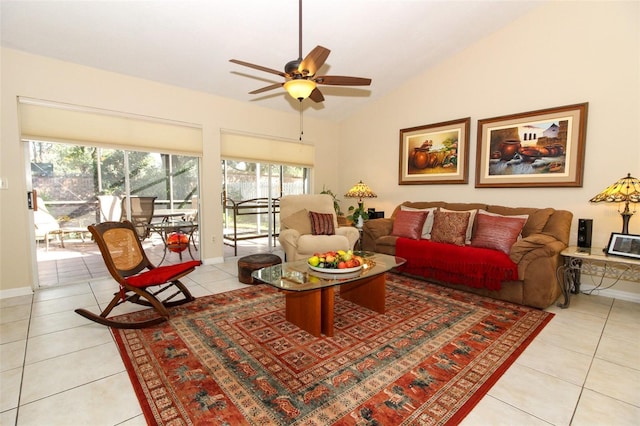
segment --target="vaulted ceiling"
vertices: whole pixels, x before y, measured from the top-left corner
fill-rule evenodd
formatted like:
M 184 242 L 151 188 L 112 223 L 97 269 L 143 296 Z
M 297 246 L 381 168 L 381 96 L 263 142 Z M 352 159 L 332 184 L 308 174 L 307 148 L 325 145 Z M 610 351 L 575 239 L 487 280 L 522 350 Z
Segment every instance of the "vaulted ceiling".
M 257 104 L 264 107 L 293 112 L 298 111 L 298 101 L 290 98 L 282 88 L 256 95 L 248 95 L 249 91 L 281 81 L 278 76 L 229 63 L 232 58 L 279 70 L 298 56 L 298 0 L 114 1 L 23 1 L 1 0 L 1 40 L 2 46 L 75 63 Z M 318 44 L 331 49 L 331 54 L 319 74 L 367 77 L 373 80 L 369 87 L 320 86 L 326 100 L 319 105 L 305 99 L 303 105 L 307 114 L 338 122 L 368 102 L 383 96 L 440 61 L 503 27 L 543 3 L 539 1 L 483 1 L 373 0 L 303 0 L 303 56 Z

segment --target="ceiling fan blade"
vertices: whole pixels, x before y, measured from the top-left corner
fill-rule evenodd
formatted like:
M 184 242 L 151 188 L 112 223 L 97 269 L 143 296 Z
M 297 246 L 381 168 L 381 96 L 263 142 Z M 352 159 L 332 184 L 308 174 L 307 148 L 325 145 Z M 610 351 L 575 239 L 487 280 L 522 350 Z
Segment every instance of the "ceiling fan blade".
M 270 73 L 278 75 L 282 77 L 287 77 L 287 75 L 283 72 L 279 71 L 269 68 L 254 64 L 234 59 L 231 59 L 230 62 L 251 68 Z
M 311 92 L 311 93 L 309 97 L 312 100 L 317 103 L 324 101 L 324 97 L 323 95 L 317 87 Z
M 371 79 L 369 78 L 354 77 L 344 76 L 320 76 L 313 79 L 316 83 L 321 84 L 331 85 L 346 86 L 367 86 L 371 84 Z
M 283 86 L 284 83 L 274 83 L 274 84 L 258 89 L 249 92 L 249 94 L 257 94 L 275 89 L 280 87 Z
M 301 74 L 310 76 L 314 75 L 319 68 L 324 64 L 329 55 L 331 51 L 323 46 L 318 45 L 308 54 L 300 64 L 298 69 Z

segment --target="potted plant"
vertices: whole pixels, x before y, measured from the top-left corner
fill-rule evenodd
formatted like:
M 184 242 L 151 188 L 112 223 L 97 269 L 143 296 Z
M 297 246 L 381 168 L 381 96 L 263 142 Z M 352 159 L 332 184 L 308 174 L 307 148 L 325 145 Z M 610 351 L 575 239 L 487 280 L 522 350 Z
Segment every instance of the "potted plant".
M 364 208 L 363 203 L 358 203 L 358 207 L 350 206 L 347 212 L 351 213 L 346 218 L 354 222 L 358 228 L 362 228 L 363 222 L 369 218 L 368 213 Z
M 341 210 L 340 204 L 338 199 L 335 193 L 330 189 L 326 189 L 323 184 L 323 189 L 320 194 L 326 194 L 331 196 L 333 200 L 334 209 L 337 217 L 338 225 L 348 225 L 347 218 L 345 218 L 344 214 Z

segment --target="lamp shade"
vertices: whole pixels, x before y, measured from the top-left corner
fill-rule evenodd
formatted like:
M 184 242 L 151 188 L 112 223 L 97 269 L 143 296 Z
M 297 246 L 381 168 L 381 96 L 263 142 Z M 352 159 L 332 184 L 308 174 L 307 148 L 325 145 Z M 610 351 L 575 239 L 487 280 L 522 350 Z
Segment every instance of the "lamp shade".
M 360 199 L 365 198 L 374 198 L 378 196 L 366 185 L 361 180 L 347 192 L 344 196 L 350 198 L 356 198 Z
M 636 203 L 640 202 L 640 181 L 636 178 L 632 177 L 629 172 L 628 175 L 620 179 L 616 182 L 589 200 L 593 202 L 625 203 L 624 211 L 620 212 L 623 220 L 622 233 L 624 234 L 628 234 L 629 220 L 634 213 L 629 210 L 629 203 Z
M 287 92 L 295 99 L 301 100 L 305 99 L 310 96 L 311 92 L 316 88 L 316 84 L 313 80 L 303 79 L 292 79 L 284 83 L 284 87 Z
M 636 203 L 640 202 L 640 181 L 629 173 L 627 176 L 620 179 L 616 182 L 589 200 L 591 202 L 632 202 Z

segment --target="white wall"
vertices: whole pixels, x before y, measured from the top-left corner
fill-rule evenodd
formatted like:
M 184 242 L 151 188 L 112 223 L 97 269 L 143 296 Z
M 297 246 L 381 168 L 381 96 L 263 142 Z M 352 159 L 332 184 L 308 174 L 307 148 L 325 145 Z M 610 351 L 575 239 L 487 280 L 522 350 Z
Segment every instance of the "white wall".
M 367 200 L 366 205 L 390 213 L 396 205 L 406 200 L 474 201 L 513 206 L 552 207 L 573 211 L 572 243 L 576 243 L 577 218 L 594 218 L 594 245 L 602 247 L 607 244 L 611 231 L 621 231 L 622 222 L 615 205 L 591 204 L 588 200 L 628 172 L 640 178 L 640 2 L 550 2 L 408 82 L 403 87 L 346 120 L 341 127 L 342 148 L 341 181 L 346 185 L 362 178 L 378 195 L 377 199 Z M 578 103 L 589 102 L 583 188 L 475 188 L 477 121 L 481 119 Z M 472 117 L 470 147 L 469 183 L 465 185 L 398 185 L 399 129 L 468 117 Z M 640 212 L 631 219 L 630 233 L 640 234 Z M 637 283 L 618 288 L 638 291 Z M 365 154 L 367 161 L 358 161 Z
M 28 159 L 24 158 L 22 146 L 19 140 L 17 96 L 33 98 L 198 124 L 203 128 L 203 149 L 201 193 L 202 209 L 200 218 L 202 237 L 202 260 L 213 262 L 222 260 L 222 228 L 220 198 L 221 187 L 219 141 L 221 128 L 298 140 L 299 132 L 299 112 L 283 113 L 265 109 L 253 104 L 240 102 L 64 62 L 8 49 L 1 49 L 1 96 L 0 177 L 9 181 L 9 190 L 0 190 L 0 296 L 6 297 L 29 290 L 36 280 L 33 264 L 30 212 L 26 205 L 26 193 L 28 189 Z M 330 154 L 338 142 L 337 125 L 305 116 L 305 142 L 316 144 L 317 157 L 314 184 L 316 190 L 320 191 L 324 182 L 335 187 L 337 183 L 337 165 Z

